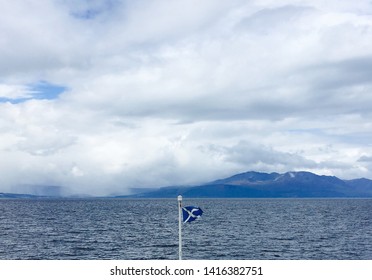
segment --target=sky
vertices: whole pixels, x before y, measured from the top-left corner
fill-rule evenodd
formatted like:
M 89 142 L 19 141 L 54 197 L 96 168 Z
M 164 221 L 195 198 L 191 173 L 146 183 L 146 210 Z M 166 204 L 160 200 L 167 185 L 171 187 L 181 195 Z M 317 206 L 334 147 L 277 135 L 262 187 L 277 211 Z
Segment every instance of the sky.
M 346 179 L 365 177 L 372 178 L 372 2 L 361 0 L 301 0 L 233 0 L 225 1 L 203 0 L 140 0 L 136 1 L 120 0 L 0 0 L 0 192 L 44 193 L 48 186 L 54 186 L 62 195 L 98 195 L 129 194 L 132 188 L 153 188 L 162 186 L 199 184 L 250 170 L 265 172 L 309 171 L 321 175 L 331 175 Z

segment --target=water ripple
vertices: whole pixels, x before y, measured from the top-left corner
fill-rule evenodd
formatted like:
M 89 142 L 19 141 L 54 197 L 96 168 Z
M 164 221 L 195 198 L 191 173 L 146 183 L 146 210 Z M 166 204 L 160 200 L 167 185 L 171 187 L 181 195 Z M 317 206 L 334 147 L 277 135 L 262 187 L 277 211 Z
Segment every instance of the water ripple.
M 192 205 L 199 205 L 204 211 L 203 219 L 183 226 L 183 255 L 185 259 L 372 259 L 372 199 L 253 199 L 196 199 L 186 202 Z M 178 259 L 178 213 L 176 200 L 139 200 L 109 199 L 69 200 L 0 200 L 0 259 Z

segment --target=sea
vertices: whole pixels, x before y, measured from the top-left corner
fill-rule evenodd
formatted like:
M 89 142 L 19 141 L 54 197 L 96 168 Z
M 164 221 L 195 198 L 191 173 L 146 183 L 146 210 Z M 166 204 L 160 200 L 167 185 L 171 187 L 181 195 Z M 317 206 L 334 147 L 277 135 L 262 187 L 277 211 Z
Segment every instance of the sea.
M 198 206 L 204 211 L 202 218 L 182 226 L 183 246 L 183 259 L 206 260 L 246 260 L 372 260 L 372 199 L 183 199 L 184 206 Z M 172 199 L 0 199 L 0 260 L 105 260 L 141 260 L 178 259 L 178 211 L 177 198 Z

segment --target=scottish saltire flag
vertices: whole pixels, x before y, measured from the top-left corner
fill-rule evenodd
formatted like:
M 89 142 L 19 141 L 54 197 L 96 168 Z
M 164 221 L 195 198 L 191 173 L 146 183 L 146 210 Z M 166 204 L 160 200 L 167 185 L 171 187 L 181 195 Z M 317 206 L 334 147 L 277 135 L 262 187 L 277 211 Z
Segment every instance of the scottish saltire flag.
M 187 206 L 182 208 L 183 217 L 183 221 L 184 223 L 191 222 L 195 220 L 200 217 L 203 213 L 202 209 L 201 209 L 197 207 L 191 206 Z

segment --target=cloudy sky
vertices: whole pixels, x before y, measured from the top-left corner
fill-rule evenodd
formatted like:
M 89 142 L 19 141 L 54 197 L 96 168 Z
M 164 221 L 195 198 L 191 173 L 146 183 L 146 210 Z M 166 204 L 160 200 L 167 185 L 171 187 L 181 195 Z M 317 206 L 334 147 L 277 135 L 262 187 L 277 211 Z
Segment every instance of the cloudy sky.
M 37 192 L 34 186 L 60 186 L 62 194 L 126 194 L 130 188 L 193 184 L 209 181 L 245 171 L 282 172 L 303 170 L 343 178 L 372 177 L 372 3 L 368 0 L 300 0 L 231 0 L 225 1 L 203 0 L 42 0 L 0 0 L 0 192 Z

